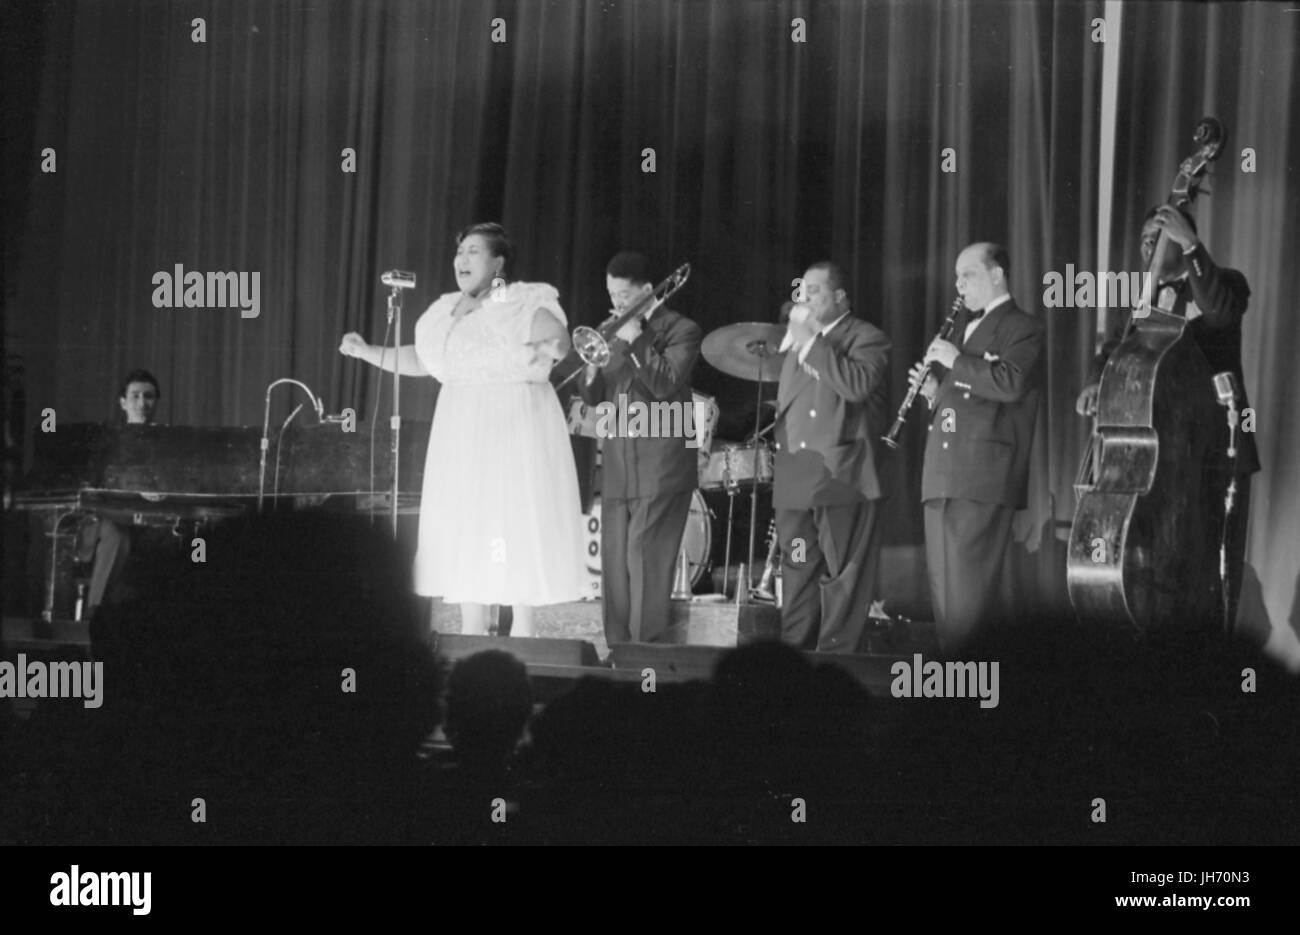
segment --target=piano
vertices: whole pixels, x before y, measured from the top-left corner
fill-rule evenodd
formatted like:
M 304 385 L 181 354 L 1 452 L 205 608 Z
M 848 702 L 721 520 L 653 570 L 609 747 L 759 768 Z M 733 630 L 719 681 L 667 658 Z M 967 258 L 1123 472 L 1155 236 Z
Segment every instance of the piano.
M 16 491 L 13 504 L 19 509 L 40 509 L 58 503 L 116 510 L 134 508 L 145 514 L 179 512 L 220 504 L 246 506 L 250 499 L 255 503 L 259 490 L 261 428 L 255 427 L 205 427 L 136 425 L 69 424 L 50 434 L 37 433 L 33 466 Z M 372 484 L 370 462 L 372 431 L 367 425 L 345 433 L 338 424 L 289 427 L 279 439 L 273 433 L 266 458 L 265 497 L 322 502 L 332 497 L 388 498 L 392 480 L 391 430 L 385 423 L 374 429 L 374 471 Z M 418 506 L 430 424 L 403 422 L 399 500 L 414 497 Z
M 126 526 L 167 527 L 184 539 L 209 524 L 255 511 L 259 491 L 261 427 L 61 424 L 55 433 L 36 433 L 33 466 L 13 492 L 12 508 L 39 515 L 46 548 L 43 619 L 69 614 L 67 592 L 70 588 L 77 523 L 92 515 Z M 338 423 L 289 427 L 282 435 L 272 432 L 266 459 L 264 508 L 269 510 L 288 503 L 297 508 L 326 505 L 386 514 L 390 511 L 393 461 L 391 430 L 386 422 L 374 428 L 358 424 L 356 432 L 344 432 Z M 430 427 L 428 422 L 402 422 L 398 508 L 404 514 L 418 511 Z M 372 484 L 371 439 L 375 456 Z
M 259 488 L 261 427 L 206 427 L 77 423 L 60 425 L 55 433 L 36 433 L 32 468 L 15 488 L 12 508 L 39 515 L 48 546 L 45 550 L 43 617 L 48 621 L 55 615 L 56 591 L 71 589 L 75 528 L 86 516 L 97 516 L 125 526 L 165 527 L 186 541 L 208 524 L 255 511 Z M 355 432 L 343 432 L 340 424 L 292 425 L 281 436 L 272 431 L 266 462 L 264 509 L 320 507 L 349 509 L 388 515 L 391 509 L 392 433 L 386 421 L 372 427 L 361 423 Z M 402 421 L 398 513 L 418 513 L 430 428 L 429 422 Z M 591 505 L 595 445 L 592 439 L 571 435 L 584 513 Z M 69 598 L 58 597 L 61 614 Z M 375 458 L 371 483 L 371 439 Z

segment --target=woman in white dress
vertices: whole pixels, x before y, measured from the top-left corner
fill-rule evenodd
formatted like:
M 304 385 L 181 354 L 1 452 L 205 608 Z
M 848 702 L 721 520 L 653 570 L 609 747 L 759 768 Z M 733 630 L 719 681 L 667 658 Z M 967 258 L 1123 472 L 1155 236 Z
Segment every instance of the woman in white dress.
M 500 224 L 471 225 L 458 235 L 454 266 L 458 291 L 444 294 L 429 307 L 416 324 L 414 344 L 401 347 L 395 366 L 403 376 L 432 376 L 441 382 L 427 453 L 415 570 L 415 591 L 461 605 L 463 633 L 486 633 L 489 604 L 513 605 L 512 636 L 533 636 L 533 607 L 578 599 L 585 593 L 582 527 L 576 470 L 564 415 L 547 374 L 569 349 L 566 319 L 554 287 L 544 283 L 507 282 L 514 250 Z M 341 341 L 340 352 L 379 366 L 383 349 L 350 332 Z M 395 369 L 391 351 L 383 359 L 384 370 Z

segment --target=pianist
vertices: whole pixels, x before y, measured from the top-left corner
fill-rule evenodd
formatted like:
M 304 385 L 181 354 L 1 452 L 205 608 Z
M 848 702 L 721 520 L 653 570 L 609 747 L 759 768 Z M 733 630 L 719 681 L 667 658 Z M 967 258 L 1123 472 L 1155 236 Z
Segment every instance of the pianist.
M 156 407 L 161 394 L 157 380 L 149 371 L 139 369 L 131 372 L 124 379 L 119 394 L 119 405 L 125 416 L 126 424 L 153 424 Z
M 78 561 L 88 564 L 93 562 L 86 603 L 87 616 L 91 617 L 102 602 L 111 582 L 121 574 L 131 551 L 130 531 L 111 521 L 92 516 L 82 525 L 78 539 Z M 119 392 L 119 405 L 127 424 L 149 425 L 153 423 L 160 392 L 158 381 L 149 371 L 138 369 L 129 373 L 122 382 Z

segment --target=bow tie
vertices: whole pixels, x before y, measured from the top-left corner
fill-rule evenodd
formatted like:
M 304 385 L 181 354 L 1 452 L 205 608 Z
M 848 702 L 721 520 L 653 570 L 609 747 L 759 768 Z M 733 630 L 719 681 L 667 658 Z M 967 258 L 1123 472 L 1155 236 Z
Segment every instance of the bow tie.
M 982 318 L 986 313 L 988 309 L 982 308 L 980 310 L 974 311 L 968 310 L 968 323 L 976 321 Z

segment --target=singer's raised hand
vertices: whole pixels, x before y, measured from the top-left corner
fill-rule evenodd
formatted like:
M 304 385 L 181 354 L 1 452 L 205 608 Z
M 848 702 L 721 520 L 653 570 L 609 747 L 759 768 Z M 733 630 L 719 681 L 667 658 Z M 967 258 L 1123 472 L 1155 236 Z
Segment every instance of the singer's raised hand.
M 368 346 L 368 344 L 361 335 L 355 332 L 349 332 L 343 336 L 339 348 L 339 352 L 345 356 L 354 357 L 360 357 Z

